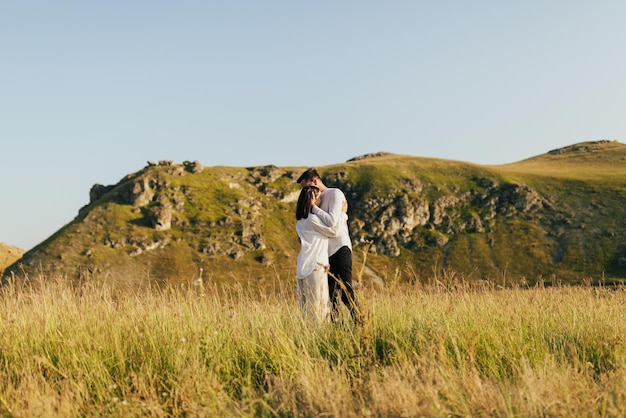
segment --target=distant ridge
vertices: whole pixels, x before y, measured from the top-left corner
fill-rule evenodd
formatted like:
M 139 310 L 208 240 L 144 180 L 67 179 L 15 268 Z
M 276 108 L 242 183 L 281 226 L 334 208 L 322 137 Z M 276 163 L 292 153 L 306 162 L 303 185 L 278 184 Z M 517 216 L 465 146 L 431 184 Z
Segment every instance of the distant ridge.
M 615 182 L 620 182 L 624 173 L 622 168 L 626 160 L 626 145 L 615 140 L 599 140 L 578 143 L 555 149 L 543 154 L 514 163 L 505 165 L 506 169 L 526 174 L 537 174 L 563 178 L 579 179 L 583 181 L 600 180 Z
M 557 155 L 576 152 L 592 152 L 599 148 L 595 146 L 614 143 L 615 144 L 619 142 L 616 140 L 600 140 L 596 141 L 592 141 L 575 144 L 555 149 L 548 152 L 548 154 L 553 155 Z
M 347 162 L 364 160 L 364 159 L 368 159 L 380 157 L 393 155 L 393 154 L 386 152 L 377 152 L 375 153 L 370 153 L 354 157 L 348 160 L 347 161 Z

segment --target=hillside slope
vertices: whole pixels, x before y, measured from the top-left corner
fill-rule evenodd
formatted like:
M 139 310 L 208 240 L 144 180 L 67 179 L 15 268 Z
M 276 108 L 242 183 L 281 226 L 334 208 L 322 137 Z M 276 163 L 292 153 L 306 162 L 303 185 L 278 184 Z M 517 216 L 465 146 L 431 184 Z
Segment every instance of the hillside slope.
M 24 252 L 22 249 L 0 242 L 0 273 L 1 275 L 4 269 L 18 260 L 23 256 Z
M 613 140 L 576 144 L 513 164 L 486 167 L 462 162 L 380 153 L 357 158 L 341 164 L 318 167 L 327 185 L 343 188 L 349 201 L 350 227 L 354 245 L 355 273 L 360 278 L 361 263 L 367 250 L 366 279 L 420 281 L 455 277 L 467 280 L 486 280 L 500 284 L 571 283 L 620 280 L 626 277 L 626 166 L 626 146 Z M 95 185 L 90 192 L 91 203 L 80 210 L 77 217 L 6 270 L 5 277 L 62 275 L 77 280 L 98 280 L 127 285 L 140 285 L 148 283 L 188 284 L 197 278 L 202 267 L 206 281 L 262 287 L 291 282 L 299 245 L 294 230 L 295 200 L 300 189 L 294 181 L 306 167 L 204 167 L 198 162 L 178 164 L 165 161 L 149 165 L 112 186 Z

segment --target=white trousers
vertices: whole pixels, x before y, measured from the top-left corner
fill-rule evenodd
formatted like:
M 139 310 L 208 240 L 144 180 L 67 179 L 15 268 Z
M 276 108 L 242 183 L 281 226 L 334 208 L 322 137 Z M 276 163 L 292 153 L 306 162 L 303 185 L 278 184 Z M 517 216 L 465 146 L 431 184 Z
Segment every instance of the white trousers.
M 299 304 L 305 316 L 313 318 L 318 322 L 324 322 L 329 319 L 330 313 L 330 306 L 328 282 L 327 274 L 323 267 L 318 267 L 310 275 L 303 279 L 298 279 L 297 282 L 296 296 Z

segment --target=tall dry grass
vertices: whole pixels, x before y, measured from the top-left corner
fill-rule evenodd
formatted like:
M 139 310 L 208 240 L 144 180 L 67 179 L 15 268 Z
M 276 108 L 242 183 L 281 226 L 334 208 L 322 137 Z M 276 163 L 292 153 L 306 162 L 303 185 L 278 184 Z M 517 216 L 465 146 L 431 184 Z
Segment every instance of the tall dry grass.
M 582 288 L 475 290 L 462 287 L 395 287 L 381 290 L 360 288 L 358 294 L 366 323 L 356 328 L 349 319 L 342 323 L 317 326 L 302 318 L 293 298 L 292 285 L 269 294 L 254 294 L 243 289 L 221 289 L 211 286 L 116 293 L 102 286 L 73 286 L 60 279 L 40 282 L 28 287 L 6 286 L 0 295 L 0 417 L 75 416 L 419 416 L 433 417 L 466 416 L 525 417 L 582 416 L 626 416 L 626 292 L 620 289 Z

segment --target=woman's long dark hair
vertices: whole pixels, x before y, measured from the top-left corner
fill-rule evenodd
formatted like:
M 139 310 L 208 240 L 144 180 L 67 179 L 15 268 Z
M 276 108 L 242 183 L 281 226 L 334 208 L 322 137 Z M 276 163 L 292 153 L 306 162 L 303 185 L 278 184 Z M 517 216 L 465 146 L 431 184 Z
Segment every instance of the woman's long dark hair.
M 301 189 L 296 208 L 296 220 L 306 219 L 309 215 L 312 204 L 318 197 L 319 189 L 315 186 L 306 186 Z

